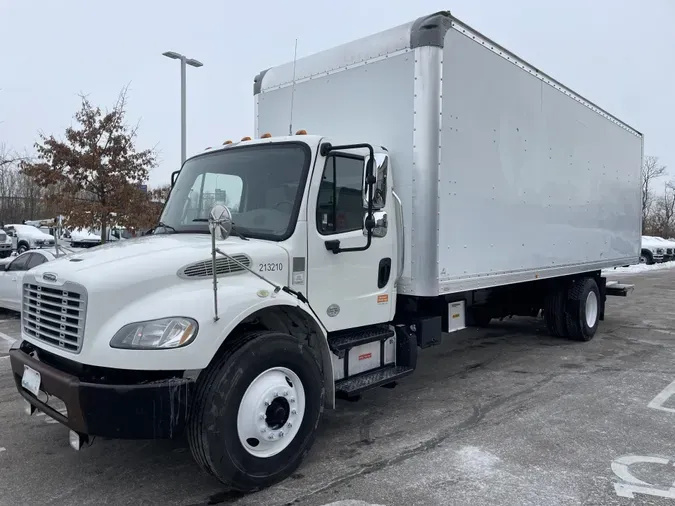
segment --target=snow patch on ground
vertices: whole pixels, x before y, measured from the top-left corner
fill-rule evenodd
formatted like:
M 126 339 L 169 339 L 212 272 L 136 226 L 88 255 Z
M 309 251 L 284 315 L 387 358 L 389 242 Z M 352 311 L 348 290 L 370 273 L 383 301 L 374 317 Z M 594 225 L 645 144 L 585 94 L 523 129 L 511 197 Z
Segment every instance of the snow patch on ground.
M 492 475 L 497 471 L 494 468 L 500 460 L 498 457 L 475 446 L 465 446 L 456 452 L 462 467 L 470 471 L 474 475 L 485 477 Z
M 383 505 L 369 503 L 359 500 L 340 500 L 340 501 L 328 503 L 322 506 L 385 506 Z
M 606 269 L 602 270 L 603 275 L 607 276 L 623 274 L 635 274 L 672 269 L 675 268 L 675 261 L 649 265 L 645 264 L 638 264 L 625 267 L 621 267 Z

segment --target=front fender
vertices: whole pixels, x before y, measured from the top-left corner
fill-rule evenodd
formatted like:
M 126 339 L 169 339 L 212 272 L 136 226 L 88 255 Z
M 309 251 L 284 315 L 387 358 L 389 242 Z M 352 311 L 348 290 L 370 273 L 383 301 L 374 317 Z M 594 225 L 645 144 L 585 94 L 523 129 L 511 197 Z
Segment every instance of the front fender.
M 22 332 L 23 339 L 60 356 L 85 364 L 105 367 L 136 370 L 182 370 L 205 369 L 231 331 L 244 319 L 257 311 L 274 306 L 290 306 L 300 308 L 314 322 L 321 333 L 321 339 L 327 351 L 327 338 L 323 328 L 306 305 L 282 290 L 273 297 L 273 287 L 258 278 L 243 276 L 220 278 L 218 286 L 218 321 L 214 319 L 214 296 L 212 280 L 207 279 L 186 281 L 129 301 L 125 304 L 113 304 L 117 309 L 113 314 L 103 311 L 91 312 L 87 315 L 85 335 L 80 353 L 75 354 L 37 340 Z M 199 324 L 198 334 L 193 342 L 183 348 L 152 350 L 124 350 L 109 347 L 110 339 L 126 324 L 172 316 L 184 316 L 194 318 Z

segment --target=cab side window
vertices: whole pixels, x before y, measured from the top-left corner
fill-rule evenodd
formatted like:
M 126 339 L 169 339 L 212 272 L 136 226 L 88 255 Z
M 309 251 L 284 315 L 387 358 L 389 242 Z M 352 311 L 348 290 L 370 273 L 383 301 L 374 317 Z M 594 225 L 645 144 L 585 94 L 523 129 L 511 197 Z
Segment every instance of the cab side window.
M 359 230 L 363 229 L 364 213 L 363 203 L 364 171 L 364 160 L 360 157 L 341 155 L 332 155 L 327 158 L 319 191 L 317 206 L 317 227 L 322 236 Z

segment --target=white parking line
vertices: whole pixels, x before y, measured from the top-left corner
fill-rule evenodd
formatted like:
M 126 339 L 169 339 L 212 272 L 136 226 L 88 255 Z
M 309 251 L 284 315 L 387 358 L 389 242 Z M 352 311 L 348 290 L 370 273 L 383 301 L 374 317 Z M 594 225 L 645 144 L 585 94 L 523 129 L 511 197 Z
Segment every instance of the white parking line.
M 628 498 L 635 498 L 635 494 L 641 494 L 664 498 L 675 499 L 675 489 L 673 485 L 669 485 L 659 487 L 639 479 L 633 475 L 630 470 L 630 466 L 634 464 L 649 464 L 668 465 L 670 461 L 667 458 L 652 456 L 625 455 L 614 460 L 611 464 L 611 468 L 614 473 L 621 481 L 614 483 L 615 492 L 618 496 Z
M 9 336 L 1 332 L 0 333 L 0 339 L 2 339 L 10 343 L 10 344 L 14 344 L 16 341 L 16 339 Z
M 675 381 L 673 381 L 652 400 L 648 403 L 648 407 L 653 409 L 660 410 L 668 412 L 675 413 L 675 409 L 666 407 L 663 405 L 669 398 L 675 394 Z

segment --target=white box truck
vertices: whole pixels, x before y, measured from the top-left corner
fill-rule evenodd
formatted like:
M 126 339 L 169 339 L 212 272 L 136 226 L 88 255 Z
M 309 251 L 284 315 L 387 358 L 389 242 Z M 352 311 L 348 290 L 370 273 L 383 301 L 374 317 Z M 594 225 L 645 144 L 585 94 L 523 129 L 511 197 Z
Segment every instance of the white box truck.
M 73 254 L 26 273 L 23 290 L 22 340 L 10 353 L 15 382 L 29 412 L 40 409 L 68 427 L 74 449 L 93 436 L 124 438 L 174 438 L 186 432 L 196 462 L 228 486 L 243 491 L 256 490 L 288 477 L 310 449 L 323 408 L 334 408 L 336 397 L 354 398 L 367 389 L 391 384 L 416 370 L 418 349 L 438 345 L 443 334 L 511 315 L 544 316 L 550 333 L 580 341 L 590 341 L 604 316 L 606 295 L 627 295 L 631 286 L 606 283 L 600 269 L 639 262 L 641 239 L 640 172 L 643 140 L 639 132 L 443 11 L 366 38 L 262 72 L 254 81 L 256 138 L 232 142 L 189 158 L 172 178 L 173 188 L 154 234 Z M 64 402 L 65 411 L 50 406 L 53 399 Z

